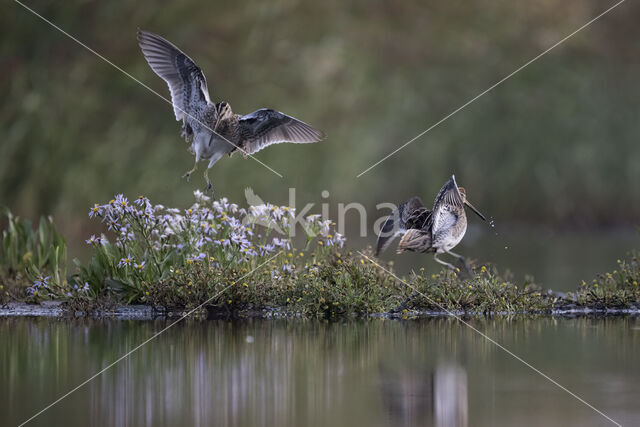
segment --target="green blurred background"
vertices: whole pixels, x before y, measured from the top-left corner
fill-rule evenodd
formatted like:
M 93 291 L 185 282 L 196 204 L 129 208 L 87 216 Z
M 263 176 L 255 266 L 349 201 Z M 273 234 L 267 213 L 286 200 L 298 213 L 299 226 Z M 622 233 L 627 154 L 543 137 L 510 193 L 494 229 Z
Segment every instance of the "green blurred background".
M 204 69 L 212 99 L 229 101 L 236 112 L 247 113 L 263 106 L 282 110 L 326 131 L 328 138 L 320 144 L 270 147 L 255 156 L 285 177 L 280 178 L 256 162 L 236 156 L 220 161 L 210 173 L 218 194 L 244 204 L 243 189 L 250 185 L 264 200 L 287 204 L 289 187 L 297 188 L 297 204 L 329 202 L 335 214 L 337 203 L 362 202 L 375 215 L 377 202 L 400 202 L 416 194 L 428 203 L 453 171 L 475 205 L 497 222 L 500 233 L 485 227 L 468 238 L 476 258 L 488 261 L 510 260 L 539 275 L 544 269 L 529 255 L 511 250 L 511 258 L 502 256 L 508 248 L 537 246 L 558 246 L 564 232 L 588 240 L 573 244 L 571 252 L 582 249 L 609 264 L 638 242 L 634 229 L 640 214 L 640 122 L 637 117 L 640 104 L 640 28 L 640 3 L 628 1 L 360 178 L 356 175 L 615 3 L 579 0 L 439 2 L 409 1 L 177 1 L 171 2 L 79 1 L 59 2 L 39 0 L 25 3 L 164 96 L 168 96 L 167 85 L 150 70 L 138 48 L 135 35 L 138 27 L 159 33 L 178 45 Z M 0 202 L 26 218 L 51 213 L 73 248 L 100 225 L 88 223 L 88 207 L 122 192 L 132 198 L 144 193 L 157 203 L 185 207 L 193 200 L 191 191 L 204 186 L 199 173 L 189 184 L 179 178 L 193 163 L 168 104 L 18 5 L 8 1 L 0 18 L 0 88 L 4 98 L 0 108 Z M 501 251 L 479 252 L 492 244 Z M 322 189 L 330 192 L 329 199 L 320 198 Z

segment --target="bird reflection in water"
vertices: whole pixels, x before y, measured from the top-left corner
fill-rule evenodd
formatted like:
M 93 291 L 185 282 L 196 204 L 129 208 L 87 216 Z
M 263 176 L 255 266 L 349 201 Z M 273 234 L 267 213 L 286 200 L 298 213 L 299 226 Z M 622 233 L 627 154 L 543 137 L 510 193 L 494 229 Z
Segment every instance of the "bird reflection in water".
M 381 393 L 383 404 L 389 415 L 388 420 L 388 426 L 430 426 L 441 427 L 468 426 L 467 377 L 466 370 L 461 366 L 449 363 L 438 364 L 430 370 L 412 370 L 380 365 Z

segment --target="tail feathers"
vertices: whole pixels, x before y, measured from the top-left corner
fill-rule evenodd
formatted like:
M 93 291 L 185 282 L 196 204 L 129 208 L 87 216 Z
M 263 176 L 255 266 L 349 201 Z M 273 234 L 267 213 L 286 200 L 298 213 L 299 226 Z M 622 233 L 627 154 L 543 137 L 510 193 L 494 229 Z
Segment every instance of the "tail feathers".
M 428 252 L 432 249 L 431 244 L 431 232 L 417 229 L 410 229 L 407 230 L 398 244 L 397 253 L 400 253 L 408 251 L 419 252 Z

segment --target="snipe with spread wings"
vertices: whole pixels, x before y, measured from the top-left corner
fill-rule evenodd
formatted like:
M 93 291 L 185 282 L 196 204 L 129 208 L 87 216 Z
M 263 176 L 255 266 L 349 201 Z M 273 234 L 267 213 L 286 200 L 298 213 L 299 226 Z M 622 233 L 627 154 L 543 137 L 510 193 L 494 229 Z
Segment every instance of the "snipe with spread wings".
M 458 187 L 453 174 L 436 196 L 432 210 L 427 209 L 417 196 L 399 205 L 397 209 L 387 219 L 382 228 L 377 240 L 376 255 L 387 248 L 396 236 L 403 235 L 397 247 L 397 253 L 409 251 L 428 253 L 434 253 L 435 260 L 451 269 L 456 270 L 455 266 L 439 259 L 437 255 L 443 253 L 447 253 L 460 261 L 469 273 L 471 271 L 463 256 L 450 252 L 464 237 L 467 227 L 467 220 L 464 207 L 466 206 L 473 210 L 481 219 L 486 220 L 486 218 L 466 200 L 466 190 L 462 187 Z
M 176 120 L 183 122 L 181 136 L 191 143 L 190 149 L 195 156 L 195 166 L 182 177 L 189 179 L 190 175 L 196 171 L 199 160 L 208 160 L 208 166 L 205 170 L 204 176 L 207 183 L 207 189 L 213 193 L 213 188 L 208 176 L 208 170 L 225 154 L 231 154 L 239 150 L 244 156 L 250 155 L 272 144 L 285 142 L 298 143 L 311 143 L 321 141 L 325 136 L 323 132 L 297 119 L 275 110 L 263 108 L 246 115 L 234 114 L 227 102 L 211 102 L 205 77 L 196 63 L 170 42 L 155 34 L 145 31 L 138 31 L 138 40 L 144 56 L 153 71 L 168 84 Z

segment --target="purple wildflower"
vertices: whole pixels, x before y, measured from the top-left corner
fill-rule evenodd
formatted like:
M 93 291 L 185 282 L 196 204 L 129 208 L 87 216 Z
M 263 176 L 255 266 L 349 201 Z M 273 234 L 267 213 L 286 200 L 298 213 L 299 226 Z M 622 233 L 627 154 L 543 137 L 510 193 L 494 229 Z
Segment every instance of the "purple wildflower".
M 89 212 L 89 216 L 90 218 L 94 218 L 96 216 L 100 216 L 103 214 L 104 208 L 101 206 L 97 204 L 94 204 L 93 208 L 91 208 Z
M 134 259 L 130 254 L 126 257 L 121 259 L 119 263 L 118 262 L 118 267 L 122 268 L 125 267 L 125 268 L 130 266 L 134 263 Z

